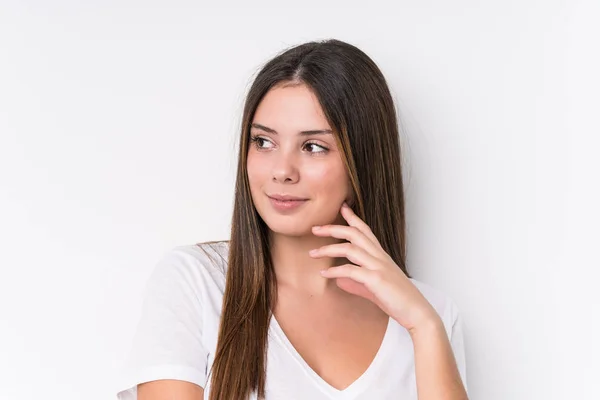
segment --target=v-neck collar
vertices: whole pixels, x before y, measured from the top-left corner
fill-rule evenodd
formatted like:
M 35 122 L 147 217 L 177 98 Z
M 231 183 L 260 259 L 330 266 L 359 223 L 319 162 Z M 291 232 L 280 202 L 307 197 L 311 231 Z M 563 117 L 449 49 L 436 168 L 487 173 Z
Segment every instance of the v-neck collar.
M 392 334 L 392 325 L 393 319 L 389 316 L 385 333 L 380 346 L 374 358 L 366 370 L 354 381 L 350 385 L 344 389 L 340 390 L 332 386 L 313 370 L 295 348 L 279 324 L 274 315 L 272 315 L 270 325 L 277 338 L 283 346 L 315 383 L 317 387 L 327 395 L 330 399 L 341 400 L 350 400 L 355 398 L 367 389 L 371 381 L 373 380 L 372 376 L 378 369 L 387 351 L 388 343 Z

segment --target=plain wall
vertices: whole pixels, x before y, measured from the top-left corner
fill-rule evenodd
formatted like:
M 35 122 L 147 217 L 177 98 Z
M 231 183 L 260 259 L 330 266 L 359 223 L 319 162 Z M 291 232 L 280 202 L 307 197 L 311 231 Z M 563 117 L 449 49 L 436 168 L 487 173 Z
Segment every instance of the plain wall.
M 252 77 L 262 63 L 286 47 L 309 40 L 334 37 L 357 45 L 373 58 L 387 78 L 401 115 L 409 240 L 409 267 L 414 277 L 445 291 L 458 305 L 464 318 L 469 390 L 474 400 L 600 399 L 598 249 L 600 148 L 599 109 L 598 3 L 578 1 L 490 1 L 248 2 L 216 6 L 189 1 L 4 1 L 0 6 L 0 399 L 112 399 L 139 316 L 143 286 L 159 257 L 173 246 L 229 237 L 237 141 L 243 98 Z

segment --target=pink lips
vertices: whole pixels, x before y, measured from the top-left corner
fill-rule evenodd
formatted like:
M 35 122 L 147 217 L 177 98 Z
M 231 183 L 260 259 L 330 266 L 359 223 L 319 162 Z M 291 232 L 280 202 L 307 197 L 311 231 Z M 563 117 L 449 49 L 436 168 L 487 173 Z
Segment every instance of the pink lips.
M 272 196 L 268 196 L 271 203 L 274 208 L 279 211 L 288 211 L 293 210 L 299 207 L 305 203 L 308 199 L 302 199 L 297 197 L 286 195 L 274 195 Z

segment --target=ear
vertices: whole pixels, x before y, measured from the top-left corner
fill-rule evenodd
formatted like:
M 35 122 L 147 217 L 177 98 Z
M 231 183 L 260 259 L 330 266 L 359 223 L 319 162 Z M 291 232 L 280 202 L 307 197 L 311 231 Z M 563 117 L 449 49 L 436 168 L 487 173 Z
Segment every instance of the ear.
M 347 191 L 348 193 L 345 199 L 345 201 L 352 209 L 355 204 L 355 192 L 353 189 L 352 184 L 350 180 L 350 178 L 348 178 L 347 187 Z
M 354 206 L 355 202 L 355 196 L 352 194 L 345 199 L 346 203 L 350 206 L 351 209 Z

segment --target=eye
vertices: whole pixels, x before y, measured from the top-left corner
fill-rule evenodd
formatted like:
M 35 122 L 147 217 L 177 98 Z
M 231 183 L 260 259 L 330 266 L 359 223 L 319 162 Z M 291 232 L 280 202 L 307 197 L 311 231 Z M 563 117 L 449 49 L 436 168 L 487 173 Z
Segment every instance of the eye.
M 319 151 L 308 151 L 311 153 L 326 153 L 330 150 L 329 149 L 323 146 L 313 142 L 307 142 L 304 147 L 309 147 L 320 149 Z
M 264 138 L 259 136 L 254 135 L 250 137 L 250 142 L 254 144 L 257 149 L 263 149 L 266 147 L 263 147 L 264 142 L 272 143 L 270 141 Z

